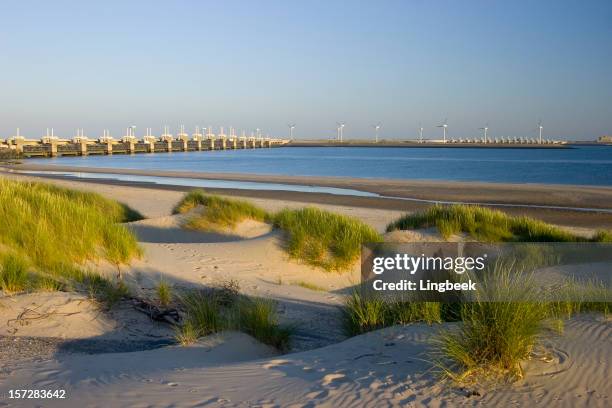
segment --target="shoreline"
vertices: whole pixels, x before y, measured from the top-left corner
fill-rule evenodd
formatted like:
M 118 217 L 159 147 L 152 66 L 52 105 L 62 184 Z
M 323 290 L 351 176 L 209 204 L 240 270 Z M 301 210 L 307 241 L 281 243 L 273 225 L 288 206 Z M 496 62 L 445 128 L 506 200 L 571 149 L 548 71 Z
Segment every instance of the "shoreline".
M 205 188 L 213 193 L 242 197 L 256 197 L 280 200 L 404 211 L 417 211 L 433 205 L 430 201 L 457 201 L 471 203 L 490 203 L 494 207 L 510 214 L 530 216 L 556 224 L 592 228 L 612 228 L 612 216 L 604 212 L 589 212 L 564 209 L 529 207 L 540 206 L 581 207 L 606 210 L 612 210 L 612 187 L 575 186 L 534 184 L 518 184 L 470 182 L 454 182 L 323 177 L 285 176 L 224 173 L 208 173 L 123 169 L 109 169 L 71 166 L 20 164 L 11 166 L 1 166 L 3 174 L 21 177 L 34 177 L 44 179 L 58 179 L 98 184 L 129 186 L 140 188 L 177 191 L 187 191 L 195 187 L 175 185 L 165 185 L 136 181 L 122 181 L 111 179 L 91 179 L 47 174 L 20 174 L 13 171 L 40 171 L 81 172 L 198 179 L 274 183 L 341 188 L 363 191 L 381 195 L 379 197 L 345 196 L 326 193 L 225 188 Z
M 471 142 L 473 143 L 454 141 L 456 142 L 447 141 L 447 143 L 426 141 L 421 142 L 415 141 L 383 141 L 375 142 L 364 140 L 354 140 L 341 142 L 337 141 L 317 140 L 296 140 L 290 142 L 282 147 L 338 147 L 385 148 L 389 147 L 398 148 L 463 148 L 506 149 L 570 149 L 574 148 L 572 142 L 543 144 L 525 143 L 495 143 Z
M 327 187 L 357 190 L 377 194 L 386 199 L 403 198 L 423 200 L 476 202 L 485 202 L 496 204 L 547 205 L 551 206 L 595 208 L 612 210 L 612 187 L 606 186 L 567 185 L 560 184 L 500 183 L 469 181 L 448 181 L 397 179 L 333 177 L 329 176 L 290 176 L 266 174 L 228 173 L 157 170 L 147 170 L 54 165 L 21 163 L 16 165 L 0 165 L 0 167 L 9 170 L 74 172 L 89 173 L 99 173 L 197 179 L 270 183 Z

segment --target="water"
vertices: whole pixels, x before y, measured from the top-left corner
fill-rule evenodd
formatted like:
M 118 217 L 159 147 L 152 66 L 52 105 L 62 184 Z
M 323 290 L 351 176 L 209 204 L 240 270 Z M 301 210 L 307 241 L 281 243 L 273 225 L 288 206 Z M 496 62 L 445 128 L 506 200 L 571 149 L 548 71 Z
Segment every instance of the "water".
M 380 195 L 373 193 L 351 189 L 319 186 L 286 184 L 261 182 L 254 182 L 204 179 L 173 177 L 166 177 L 101 173 L 77 172 L 43 171 L 27 171 L 19 170 L 18 173 L 23 174 L 27 174 L 60 176 L 68 178 L 114 180 L 128 182 L 149 183 L 162 185 L 229 189 L 252 190 L 281 191 L 289 191 L 313 193 L 321 193 L 348 196 L 373 197 L 380 197 Z
M 125 168 L 129 169 L 261 174 L 309 176 L 335 176 L 375 178 L 532 183 L 591 185 L 612 186 L 612 146 L 583 146 L 569 149 L 415 148 L 301 147 L 205 152 L 167 153 L 102 156 L 68 157 L 49 159 L 32 159 L 27 162 L 102 168 Z

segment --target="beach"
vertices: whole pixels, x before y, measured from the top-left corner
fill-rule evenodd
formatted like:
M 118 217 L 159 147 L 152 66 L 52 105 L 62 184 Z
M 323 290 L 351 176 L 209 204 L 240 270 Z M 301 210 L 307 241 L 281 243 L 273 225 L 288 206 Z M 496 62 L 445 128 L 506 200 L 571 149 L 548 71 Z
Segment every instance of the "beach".
M 3 166 L 4 171 L 20 171 L 37 172 L 44 177 L 59 178 L 46 172 L 98 173 L 163 177 L 177 177 L 190 179 L 238 181 L 329 187 L 362 191 L 376 194 L 380 197 L 368 197 L 287 191 L 258 190 L 255 195 L 252 190 L 211 188 L 206 190 L 245 197 L 257 197 L 291 201 L 401 211 L 413 211 L 424 208 L 436 202 L 457 202 L 496 205 L 510 214 L 534 216 L 548 222 L 570 226 L 590 228 L 612 228 L 612 218 L 609 213 L 612 209 L 612 187 L 539 184 L 525 184 L 375 179 L 327 177 L 286 176 L 253 174 L 215 173 L 121 169 L 39 164 L 31 164 L 27 162 L 17 165 Z M 133 182 L 122 182 L 110 179 L 97 179 L 96 183 L 137 186 L 180 191 L 186 191 L 189 187 Z M 595 210 L 601 209 L 608 212 L 586 211 L 572 211 L 572 208 Z
M 172 210 L 188 188 L 97 180 L 54 178 L 2 172 L 2 176 L 15 180 L 37 180 L 85 191 L 91 191 L 122 202 L 142 213 L 145 219 L 127 224 L 144 250 L 144 256 L 123 271 L 125 282 L 140 296 L 150 296 L 161 277 L 176 289 L 215 285 L 234 279 L 243 294 L 276 300 L 281 323 L 295 326 L 291 352 L 284 355 L 240 332 L 225 332 L 205 337 L 192 346 L 175 346 L 171 326 L 150 322 L 125 302 L 111 313 L 101 312 L 86 298 L 62 292 L 41 295 L 20 295 L 4 298 L 0 316 L 7 324 L 1 340 L 13 348 L 11 361 L 4 360 L 0 372 L 0 388 L 3 393 L 26 383 L 35 388 L 66 388 L 69 400 L 50 400 L 46 406 L 97 406 L 102 399 L 105 406 L 308 406 L 312 404 L 337 407 L 358 405 L 395 406 L 495 405 L 512 401 L 519 404 L 574 406 L 605 406 L 610 397 L 608 384 L 611 321 L 598 315 L 580 315 L 568 321 L 564 335 L 547 339 L 547 362 L 529 361 L 527 378 L 511 386 L 477 385 L 462 387 L 442 386 L 428 356 L 440 325 L 417 324 L 396 326 L 350 338 L 342 331 L 340 307 L 353 286 L 359 281 L 359 264 L 346 273 L 332 273 L 289 259 L 283 251 L 282 235 L 261 222 L 244 221 L 230 235 L 182 229 L 182 215 L 172 215 Z M 418 182 L 295 178 L 246 175 L 179 175 L 183 177 L 212 177 L 218 179 L 317 184 L 433 199 L 507 200 L 513 203 L 575 204 L 610 209 L 611 188 L 560 186 L 498 186 Z M 323 194 L 218 189 L 214 192 L 229 197 L 239 196 L 269 211 L 314 205 L 331 212 L 353 216 L 383 233 L 387 225 L 405 213 L 430 204 L 380 198 L 338 196 Z M 612 221 L 607 213 L 513 208 L 508 211 L 528 214 L 555 222 L 568 231 L 586 236 Z M 440 239 L 432 232 L 395 233 L 393 239 L 418 240 Z M 48 318 L 31 320 L 22 326 L 16 323 L 28 309 Z M 110 265 L 100 264 L 98 270 L 114 273 Z M 29 406 L 27 401 L 13 401 L 12 406 Z M 22 167 L 40 172 L 44 167 Z M 146 172 L 158 176 L 178 174 Z

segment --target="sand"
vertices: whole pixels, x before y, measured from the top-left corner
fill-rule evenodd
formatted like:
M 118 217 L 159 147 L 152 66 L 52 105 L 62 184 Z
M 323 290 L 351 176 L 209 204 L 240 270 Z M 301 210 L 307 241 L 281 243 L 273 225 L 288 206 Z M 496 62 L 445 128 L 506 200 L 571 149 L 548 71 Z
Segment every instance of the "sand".
M 153 339 L 172 336 L 172 330 L 166 325 L 152 323 L 145 314 L 136 312 L 133 308 L 121 305 L 108 312 L 86 296 L 72 293 L 58 292 L 44 292 L 4 297 L 0 298 L 0 315 L 6 323 L 0 327 L 0 337 L 5 335 L 32 337 L 39 336 L 42 332 L 47 337 L 55 337 L 65 339 L 82 339 L 103 336 L 108 340 Z
M 432 202 L 423 202 L 418 200 L 498 204 L 502 210 L 514 215 L 523 215 L 534 216 L 550 223 L 591 228 L 612 228 L 612 187 L 562 185 L 432 181 L 321 177 L 287 176 L 248 174 L 189 172 L 122 169 L 109 169 L 68 166 L 49 164 L 30 164 L 26 162 L 17 166 L 4 166 L 5 171 L 13 170 L 60 171 L 73 172 L 112 173 L 157 176 L 164 176 L 237 181 L 247 181 L 307 185 L 343 188 L 369 192 L 392 198 L 345 196 L 317 193 L 305 193 L 285 191 L 254 191 L 231 189 L 209 189 L 211 191 L 247 197 L 269 198 L 275 200 L 338 205 L 350 207 L 371 208 L 405 211 L 415 211 L 429 206 Z M 98 179 L 98 183 L 106 183 L 153 187 L 157 189 L 164 189 L 184 191 L 189 188 L 172 186 L 162 187 L 144 183 L 129 183 Z M 607 213 L 589 212 L 540 208 L 533 208 L 528 206 L 556 206 L 566 208 L 586 208 L 607 210 Z
M 61 401 L 47 401 L 44 406 L 161 407 L 227 406 L 288 407 L 326 406 L 330 407 L 381 406 L 519 406 L 602 407 L 609 406 L 611 392 L 608 381 L 610 373 L 609 351 L 612 326 L 609 322 L 589 315 L 570 320 L 562 337 L 552 335 L 545 341 L 544 358 L 531 361 L 526 365 L 527 378 L 513 385 L 486 386 L 478 385 L 467 388 L 451 387 L 440 383 L 430 363 L 431 340 L 441 327 L 419 324 L 385 329 L 352 338 L 344 342 L 315 350 L 273 357 L 244 334 L 226 333 L 213 337 L 213 345 L 184 348 L 175 347 L 130 353 L 95 355 L 69 355 L 40 364 L 14 370 L 0 385 L 0 389 L 22 388 L 25 383 L 33 388 L 66 389 L 69 399 Z M 31 406 L 26 402 L 20 401 L 13 406 Z
M 358 265 L 346 274 L 327 273 L 289 259 L 282 249 L 283 237 L 264 224 L 252 221 L 241 223 L 235 230 L 222 233 L 202 233 L 183 229 L 184 216 L 170 215 L 172 208 L 183 194 L 178 191 L 54 179 L 56 184 L 93 191 L 124 202 L 144 214 L 147 219 L 129 224 L 144 249 L 144 257 L 123 270 L 127 283 L 142 296 L 153 296 L 155 285 L 162 278 L 176 288 L 212 286 L 236 279 L 243 293 L 277 299 L 281 322 L 296 325 L 292 354 L 281 355 L 244 334 L 231 332 L 211 336 L 190 347 L 152 345 L 132 352 L 110 353 L 94 348 L 90 353 L 59 348 L 38 359 L 3 365 L 0 375 L 0 396 L 15 388 L 67 389 L 68 400 L 44 402 L 43 406 L 281 406 L 397 406 L 516 405 L 607 406 L 611 399 L 609 383 L 612 323 L 599 317 L 581 316 L 568 322 L 564 335 L 547 337 L 542 354 L 551 362 L 529 361 L 526 379 L 517 384 L 494 389 L 479 387 L 467 390 L 440 384 L 428 361 L 431 342 L 440 329 L 454 327 L 450 324 L 429 326 L 422 324 L 390 328 L 347 339 L 341 331 L 339 309 L 345 294 L 359 279 Z M 145 316 L 124 305 L 111 313 L 103 312 L 87 299 L 79 295 L 45 293 L 1 298 L 6 307 L 0 308 L 0 335 L 57 339 L 65 341 L 104 340 L 120 343 L 172 339 L 171 327 L 151 324 Z M 404 211 L 327 204 L 316 204 L 329 210 L 358 217 L 381 232 Z M 7 323 L 28 308 L 53 315 L 19 327 L 15 333 Z M 289 200 L 254 197 L 251 201 L 270 211 L 286 207 L 301 207 L 310 203 Z M 436 239 L 435 231 L 422 231 L 393 238 L 431 240 Z M 11 406 L 32 406 L 31 401 L 11 401 Z M 304 288 L 304 282 L 322 290 Z

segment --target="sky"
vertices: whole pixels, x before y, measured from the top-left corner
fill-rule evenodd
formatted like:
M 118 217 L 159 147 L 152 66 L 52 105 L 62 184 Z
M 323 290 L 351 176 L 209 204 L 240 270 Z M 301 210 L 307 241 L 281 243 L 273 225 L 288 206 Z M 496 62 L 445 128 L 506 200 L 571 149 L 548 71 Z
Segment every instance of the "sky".
M 386 1 L 112 1 L 20 1 L 0 2 L 0 139 L 12 136 L 18 126 L 25 137 L 38 138 L 51 126 L 59 137 L 73 137 L 79 127 L 90 137 L 100 137 L 104 128 L 118 138 L 133 124 L 139 137 L 148 126 L 159 136 L 163 125 L 193 127 L 197 125 L 251 130 L 258 128 L 273 137 L 287 137 L 289 123 L 296 123 L 295 138 L 335 138 L 337 121 L 345 121 L 344 138 L 372 138 L 374 124 L 382 122 L 381 137 L 392 139 L 416 138 L 418 126 L 424 126 L 424 138 L 441 138 L 441 129 L 435 127 L 447 118 L 449 138 L 474 137 L 487 122 L 490 136 L 536 136 L 538 120 L 542 120 L 546 137 L 587 141 L 612 132 L 612 1 L 506 1 Z

